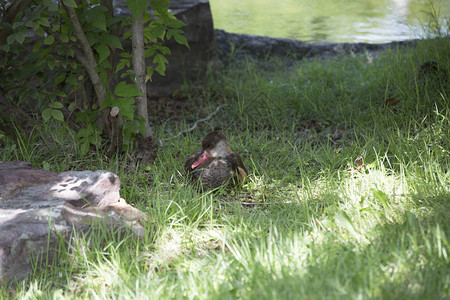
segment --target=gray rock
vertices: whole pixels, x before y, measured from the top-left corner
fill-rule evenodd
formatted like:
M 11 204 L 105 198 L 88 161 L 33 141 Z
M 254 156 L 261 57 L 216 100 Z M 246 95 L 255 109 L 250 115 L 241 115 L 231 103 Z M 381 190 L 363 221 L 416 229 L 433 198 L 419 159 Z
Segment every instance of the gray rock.
M 36 168 L 32 168 L 30 163 L 22 162 L 0 162 L 0 283 L 23 279 L 30 273 L 32 263 L 38 261 L 45 264 L 51 264 L 56 257 L 56 248 L 61 241 L 66 243 L 70 241 L 75 231 L 87 233 L 92 227 L 102 223 L 109 229 L 117 229 L 123 232 L 130 230 L 133 234 L 139 237 L 143 237 L 147 234 L 141 223 L 146 221 L 147 217 L 144 213 L 129 205 L 120 196 L 120 179 L 114 174 L 107 171 L 76 171 L 57 173 Z

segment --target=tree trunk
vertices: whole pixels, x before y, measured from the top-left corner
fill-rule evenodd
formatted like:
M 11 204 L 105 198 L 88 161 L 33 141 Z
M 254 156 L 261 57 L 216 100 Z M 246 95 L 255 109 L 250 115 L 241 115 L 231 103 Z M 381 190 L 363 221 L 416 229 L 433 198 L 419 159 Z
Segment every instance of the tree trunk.
M 78 42 L 79 47 L 81 48 L 82 52 L 74 51 L 76 57 L 80 62 L 88 73 L 97 97 L 97 104 L 100 109 L 106 97 L 106 90 L 102 83 L 99 75 L 96 70 L 97 64 L 95 60 L 94 54 L 88 42 L 75 11 L 72 7 L 68 7 L 64 5 L 64 7 L 67 12 L 70 21 L 73 27 L 73 30 Z M 111 156 L 116 152 L 120 150 L 122 139 L 122 128 L 123 122 L 120 116 L 119 112 L 110 115 L 110 108 L 106 108 L 98 111 L 97 126 L 102 127 L 104 126 L 109 139 L 109 147 L 106 155 Z
M 144 13 L 138 19 L 132 18 L 132 51 L 133 67 L 136 78 L 135 86 L 136 86 L 142 94 L 142 95 L 135 98 L 137 109 L 136 114 L 144 118 L 146 131 L 144 136 L 140 136 L 138 140 L 138 151 L 139 149 L 138 157 L 141 161 L 141 163 L 146 164 L 152 163 L 156 159 L 158 146 L 152 130 L 149 124 L 148 117 L 146 81 L 145 47 L 144 43 Z
M 72 7 L 68 7 L 64 5 L 64 7 L 66 10 L 70 21 L 73 27 L 74 33 L 77 39 L 78 43 L 83 53 L 83 56 L 77 55 L 76 57 L 84 67 L 88 73 L 95 90 L 97 97 L 97 103 L 100 108 L 102 104 L 106 97 L 106 91 L 102 83 L 99 75 L 96 70 L 97 65 L 92 49 L 89 44 L 80 23 L 77 15 L 75 11 Z

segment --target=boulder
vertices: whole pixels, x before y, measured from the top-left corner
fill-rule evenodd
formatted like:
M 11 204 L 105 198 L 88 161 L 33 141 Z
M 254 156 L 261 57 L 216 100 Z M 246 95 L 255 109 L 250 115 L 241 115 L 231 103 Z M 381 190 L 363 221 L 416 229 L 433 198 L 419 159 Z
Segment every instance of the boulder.
M 62 239 L 68 243 L 76 231 L 80 233 L 88 233 L 92 226 L 105 226 L 109 229 L 123 232 L 128 231 L 139 237 L 143 237 L 147 234 L 142 224 L 148 219 L 144 213 L 126 203 L 119 193 L 120 187 L 120 179 L 114 174 L 107 171 L 74 171 L 58 173 L 31 167 L 30 163 L 16 161 L 14 162 L 0 162 L 0 283 L 23 279 L 30 273 L 33 260 L 38 259 L 45 263 L 51 264 L 53 259 L 57 257 L 56 247 Z

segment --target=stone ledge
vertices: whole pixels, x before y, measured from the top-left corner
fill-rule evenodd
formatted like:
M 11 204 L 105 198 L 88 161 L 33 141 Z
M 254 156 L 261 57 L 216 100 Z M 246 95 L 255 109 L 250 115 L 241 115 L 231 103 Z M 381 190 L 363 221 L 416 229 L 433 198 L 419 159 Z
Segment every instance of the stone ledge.
M 282 38 L 273 38 L 262 36 L 229 33 L 223 30 L 216 29 L 215 34 L 217 42 L 217 53 L 222 62 L 229 61 L 230 54 L 233 50 L 236 59 L 253 58 L 259 60 L 269 57 L 278 57 L 299 60 L 306 58 L 326 58 L 346 54 L 359 54 L 367 52 L 374 53 L 378 53 L 389 48 L 411 46 L 415 44 L 418 40 L 411 40 L 378 44 L 360 43 L 309 43 L 298 40 L 294 40 Z

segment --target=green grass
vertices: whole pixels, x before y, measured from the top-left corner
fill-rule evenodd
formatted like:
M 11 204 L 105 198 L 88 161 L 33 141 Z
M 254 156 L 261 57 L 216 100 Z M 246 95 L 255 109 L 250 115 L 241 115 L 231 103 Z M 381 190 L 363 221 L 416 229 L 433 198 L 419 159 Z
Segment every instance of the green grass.
M 0 160 L 27 160 L 35 166 L 58 171 L 92 169 L 108 169 L 121 177 L 121 194 L 128 202 L 152 216 L 147 228 L 151 233 L 146 241 L 139 241 L 128 235 L 122 238 L 101 228 L 90 237 L 78 237 L 70 250 L 62 247 L 59 262 L 48 268 L 36 270 L 29 279 L 13 288 L 5 286 L 0 295 L 17 299 L 77 298 L 160 299 L 448 299 L 450 295 L 449 233 L 450 229 L 450 110 L 449 102 L 450 80 L 431 76 L 415 82 L 411 80 L 422 62 L 435 61 L 450 74 L 449 37 L 418 42 L 415 48 L 389 51 L 375 58 L 367 56 L 349 56 L 323 60 L 301 61 L 288 68 L 282 60 L 269 60 L 270 68 L 252 61 L 236 62 L 209 76 L 201 86 L 186 86 L 181 93 L 191 108 L 175 121 L 156 120 L 155 133 L 163 142 L 154 166 L 134 168 L 132 152 L 110 161 L 98 150 L 83 158 L 71 132 L 65 126 L 38 123 L 30 134 L 16 130 L 16 135 L 3 138 L 5 146 L 0 155 Z M 229 138 L 232 148 L 241 154 L 250 174 L 243 188 L 229 192 L 198 194 L 183 175 L 184 159 L 200 146 L 201 138 L 216 126 L 221 126 Z M 170 139 L 193 122 L 215 110 L 218 105 L 224 105 L 217 117 L 199 124 L 195 131 Z M 386 99 L 394 96 L 401 102 L 391 109 L 381 107 Z M 364 160 L 364 168 L 358 171 L 354 160 L 361 155 Z

